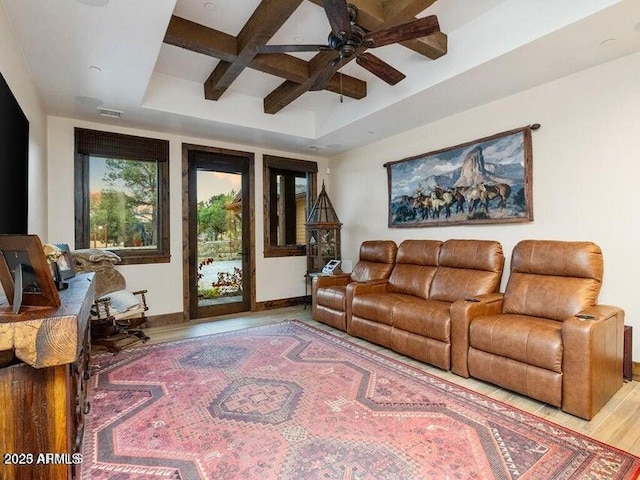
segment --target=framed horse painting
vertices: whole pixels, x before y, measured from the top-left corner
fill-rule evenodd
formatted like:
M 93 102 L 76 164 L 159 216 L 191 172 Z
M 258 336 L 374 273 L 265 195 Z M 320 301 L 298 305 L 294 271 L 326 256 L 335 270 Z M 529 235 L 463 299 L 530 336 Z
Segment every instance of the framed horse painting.
M 388 226 L 394 228 L 525 222 L 533 221 L 531 164 L 532 160 L 531 127 L 527 126 L 451 147 L 385 164 L 388 177 L 389 207 Z

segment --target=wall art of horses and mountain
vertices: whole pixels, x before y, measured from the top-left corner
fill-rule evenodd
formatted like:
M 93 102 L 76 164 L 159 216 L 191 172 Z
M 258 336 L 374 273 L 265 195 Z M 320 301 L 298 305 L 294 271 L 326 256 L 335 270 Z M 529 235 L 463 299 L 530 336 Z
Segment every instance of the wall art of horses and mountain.
M 531 127 L 520 128 L 453 147 L 385 164 L 388 174 L 389 198 L 389 227 L 418 227 L 468 224 L 528 222 L 533 220 L 531 167 L 532 157 Z

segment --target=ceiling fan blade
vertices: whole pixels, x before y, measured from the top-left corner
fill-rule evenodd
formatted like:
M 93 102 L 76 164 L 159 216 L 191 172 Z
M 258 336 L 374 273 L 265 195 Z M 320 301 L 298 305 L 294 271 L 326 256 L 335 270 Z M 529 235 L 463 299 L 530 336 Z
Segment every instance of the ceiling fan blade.
M 325 86 L 333 76 L 339 70 L 341 66 L 341 58 L 337 57 L 326 65 L 316 79 L 316 80 L 309 90 L 312 91 L 316 91 L 323 90 Z
M 346 0 L 322 0 L 323 5 L 332 30 L 334 34 L 342 38 L 349 38 L 351 35 L 351 24 Z
M 440 31 L 438 20 L 434 14 L 423 18 L 421 18 L 383 30 L 371 32 L 365 35 L 363 39 L 363 45 L 368 48 L 374 48 L 427 36 Z
M 258 54 L 277 53 L 300 52 L 314 52 L 326 50 L 331 50 L 331 47 L 324 45 L 298 44 L 292 44 L 290 45 L 260 45 L 256 46 L 256 50 Z
M 406 77 L 404 74 L 372 54 L 368 53 L 365 53 L 357 55 L 356 62 L 361 66 L 369 71 L 390 85 L 395 85 Z

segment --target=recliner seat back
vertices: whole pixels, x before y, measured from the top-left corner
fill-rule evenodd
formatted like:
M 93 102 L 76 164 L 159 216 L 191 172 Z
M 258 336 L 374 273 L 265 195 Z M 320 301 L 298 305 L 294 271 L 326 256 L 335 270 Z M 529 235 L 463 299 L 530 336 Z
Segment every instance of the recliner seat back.
M 450 302 L 483 294 L 496 292 L 499 290 L 504 264 L 504 256 L 501 243 L 494 241 L 450 239 L 444 242 L 440 251 L 437 271 L 432 282 L 429 298 L 432 300 Z
M 405 240 L 399 246 L 396 259 L 396 263 L 389 278 L 388 292 L 406 294 L 425 299 L 429 299 L 429 291 L 438 266 L 438 260 L 442 242 L 433 240 Z
M 577 242 L 526 240 L 518 243 L 512 252 L 511 271 L 504 297 L 503 314 L 518 314 L 551 319 L 561 321 L 578 313 L 586 308 L 597 304 L 603 273 L 603 261 L 601 249 L 593 242 Z
M 357 282 L 366 282 L 377 279 L 387 279 L 391 273 L 396 259 L 397 250 L 397 246 L 394 241 L 386 240 L 379 240 L 377 241 L 366 241 L 361 244 L 358 263 L 354 267 L 350 276 L 352 281 Z

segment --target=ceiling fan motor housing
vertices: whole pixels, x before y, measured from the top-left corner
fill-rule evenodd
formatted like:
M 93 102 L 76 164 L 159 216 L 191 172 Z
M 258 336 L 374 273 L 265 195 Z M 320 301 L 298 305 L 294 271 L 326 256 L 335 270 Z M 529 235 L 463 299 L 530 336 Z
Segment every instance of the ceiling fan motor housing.
M 363 44 L 363 38 L 366 33 L 364 29 L 358 25 L 352 24 L 351 33 L 348 38 L 343 38 L 331 32 L 329 33 L 328 40 L 328 46 L 339 53 L 341 58 L 348 58 L 356 54 L 356 50 Z

